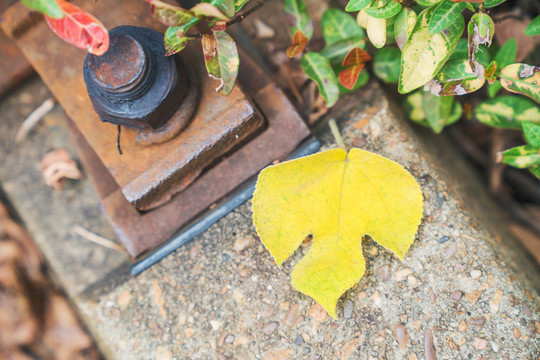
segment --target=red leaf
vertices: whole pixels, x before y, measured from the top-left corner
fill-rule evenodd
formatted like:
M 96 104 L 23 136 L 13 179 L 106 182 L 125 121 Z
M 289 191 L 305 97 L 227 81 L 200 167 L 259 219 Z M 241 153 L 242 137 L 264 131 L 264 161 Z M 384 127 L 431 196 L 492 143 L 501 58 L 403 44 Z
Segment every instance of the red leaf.
M 360 64 L 362 65 L 356 65 L 348 67 L 340 72 L 338 75 L 339 81 L 344 87 L 350 90 L 352 90 L 358 79 L 360 72 L 363 68 L 365 64 Z
M 361 48 L 356 47 L 352 49 L 351 49 L 344 59 L 341 66 L 346 67 L 358 65 L 361 65 L 370 60 L 371 60 L 371 56 L 365 51 Z
M 304 49 L 308 42 L 308 39 L 301 30 L 297 30 L 293 36 L 292 43 L 292 45 L 288 47 L 286 52 L 288 57 L 292 58 L 303 52 Z
M 101 22 L 92 15 L 73 5 L 62 0 L 58 0 L 58 4 L 64 13 L 64 17 L 60 19 L 56 19 L 44 16 L 50 28 L 63 40 L 79 48 L 87 49 L 89 53 L 96 55 L 102 55 L 109 49 L 109 36 L 107 30 Z
M 219 20 L 210 25 L 211 30 L 217 32 L 226 30 L 227 23 L 225 22 L 227 21 Z

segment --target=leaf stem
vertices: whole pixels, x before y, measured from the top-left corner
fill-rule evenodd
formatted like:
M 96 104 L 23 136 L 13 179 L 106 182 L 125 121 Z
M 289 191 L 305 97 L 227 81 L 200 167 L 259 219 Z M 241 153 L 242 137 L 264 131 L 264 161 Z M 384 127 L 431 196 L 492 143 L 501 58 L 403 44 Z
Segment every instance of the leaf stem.
M 227 23 L 227 26 L 231 26 L 232 25 L 240 22 L 243 20 L 248 16 L 257 10 L 264 5 L 264 1 L 259 1 L 255 6 L 250 9 L 246 11 L 242 14 L 237 16 Z
M 346 151 L 347 151 L 346 146 L 341 135 L 335 119 L 330 119 L 329 122 L 329 126 L 336 143 L 339 147 Z

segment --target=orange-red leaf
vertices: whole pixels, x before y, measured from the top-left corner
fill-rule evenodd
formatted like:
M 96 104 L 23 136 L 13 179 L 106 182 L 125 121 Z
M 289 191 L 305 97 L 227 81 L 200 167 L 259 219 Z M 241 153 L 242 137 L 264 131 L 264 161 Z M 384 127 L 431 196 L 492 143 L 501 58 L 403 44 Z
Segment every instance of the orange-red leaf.
M 346 67 L 358 65 L 361 65 L 368 61 L 372 59 L 370 55 L 364 50 L 358 47 L 354 47 L 356 48 L 351 49 L 344 59 L 341 66 Z
M 288 47 L 286 52 L 288 57 L 292 58 L 303 52 L 304 49 L 308 42 L 308 39 L 301 30 L 297 30 L 294 34 L 292 41 L 292 45 Z
M 359 65 L 351 66 L 341 71 L 338 75 L 339 80 L 340 84 L 351 91 L 354 87 L 359 76 L 360 72 L 363 68 L 365 64 L 363 64 Z
M 50 28 L 63 40 L 79 48 L 87 49 L 89 53 L 96 55 L 102 55 L 109 49 L 109 36 L 107 30 L 101 22 L 92 15 L 73 5 L 63 0 L 58 0 L 58 4 L 64 13 L 64 17 L 60 19 L 51 18 L 45 15 L 45 18 Z
M 346 88 L 352 91 L 361 71 L 367 61 L 371 60 L 371 56 L 367 52 L 360 48 L 356 47 L 349 51 L 342 63 L 342 65 L 345 69 L 338 74 L 339 82 Z

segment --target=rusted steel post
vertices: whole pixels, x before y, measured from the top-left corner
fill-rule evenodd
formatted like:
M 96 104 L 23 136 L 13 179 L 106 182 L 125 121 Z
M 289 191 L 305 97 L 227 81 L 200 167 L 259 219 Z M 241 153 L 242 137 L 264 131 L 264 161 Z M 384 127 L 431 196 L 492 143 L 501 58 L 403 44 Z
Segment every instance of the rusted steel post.
M 166 122 L 182 103 L 188 92 L 190 87 L 180 63 L 176 61 L 176 56 L 165 57 L 162 34 L 151 29 L 131 26 L 119 26 L 110 31 L 110 48 L 102 57 L 88 54 L 84 63 L 83 72 L 88 92 L 93 106 L 102 121 L 138 129 L 147 130 L 157 129 Z

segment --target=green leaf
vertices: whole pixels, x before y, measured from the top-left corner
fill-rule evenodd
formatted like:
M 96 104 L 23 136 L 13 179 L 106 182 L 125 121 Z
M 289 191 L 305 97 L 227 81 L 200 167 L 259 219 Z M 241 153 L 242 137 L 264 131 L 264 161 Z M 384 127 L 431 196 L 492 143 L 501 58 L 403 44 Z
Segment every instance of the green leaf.
M 540 165 L 535 165 L 537 166 L 533 166 L 529 168 L 529 172 L 530 170 L 532 174 L 533 173 L 536 177 L 540 179 Z
M 399 80 L 399 75 L 401 63 L 400 56 L 400 52 L 398 48 L 392 47 L 387 47 L 377 51 L 374 57 L 373 64 L 373 70 L 376 76 L 382 80 L 387 83 L 397 83 Z
M 358 47 L 365 49 L 365 41 L 364 37 L 355 37 L 351 38 L 347 38 L 326 46 L 320 53 L 322 55 L 327 58 L 333 65 L 341 63 L 345 57 L 353 48 Z
M 502 47 L 498 50 L 494 58 L 498 68 L 503 68 L 512 63 L 515 62 L 517 53 L 517 43 L 515 38 L 511 38 L 504 43 Z M 498 80 L 493 84 L 488 86 L 487 90 L 489 97 L 493 98 L 502 87 L 502 86 Z
M 380 1 L 377 3 L 377 7 L 373 7 L 375 3 L 372 4 L 370 8 L 366 8 L 365 11 L 368 15 L 377 18 L 383 18 L 385 19 L 390 18 L 396 15 L 400 12 L 402 8 L 401 4 L 393 0 L 387 0 L 386 2 Z
M 483 102 L 476 107 L 475 112 L 475 116 L 477 120 L 487 125 L 494 127 L 520 129 L 522 122 L 527 121 L 535 123 L 540 123 L 540 109 L 532 101 L 516 96 L 508 95 L 506 96 L 500 96 Z
M 486 0 L 484 3 L 484 7 L 487 8 L 495 7 L 496 6 L 506 1 L 507 0 Z
M 181 26 L 186 24 L 190 22 L 194 17 L 192 13 L 188 10 L 175 6 L 169 4 L 161 1 L 153 1 L 151 4 L 151 15 L 160 22 L 165 25 L 170 26 Z
M 309 39 L 313 36 L 313 24 L 307 12 L 307 8 L 305 4 L 302 0 L 284 0 L 284 10 L 286 14 L 285 18 L 289 24 L 291 38 L 295 32 L 299 30 Z
M 235 5 L 235 12 L 237 12 L 241 10 L 244 6 L 246 4 L 251 0 L 236 0 Z
M 475 13 L 471 18 L 468 24 L 468 53 L 469 63 L 474 73 L 480 78 L 484 78 L 485 65 L 480 63 L 478 59 L 477 59 L 480 45 L 485 45 L 490 46 L 492 41 L 495 29 L 493 21 L 490 16 L 484 13 Z
M 539 165 L 540 161 L 539 148 L 534 146 L 528 145 L 522 145 L 502 152 L 503 157 L 502 160 L 503 163 L 519 168 L 527 168 Z
M 169 56 L 179 52 L 184 49 L 187 44 L 188 38 L 185 36 L 188 29 L 192 26 L 201 21 L 196 18 L 192 18 L 189 22 L 181 26 L 175 26 L 169 27 L 166 31 L 164 35 L 164 45 L 166 52 L 166 56 Z
M 232 91 L 237 77 L 239 65 L 239 59 L 236 44 L 232 38 L 224 31 L 203 34 L 202 41 L 203 52 L 207 71 L 210 77 L 219 81 L 220 83 L 216 90 L 221 95 L 226 96 Z
M 235 15 L 235 0 L 224 0 L 216 7 L 228 17 L 231 18 Z
M 354 148 L 348 153 L 342 149 L 332 149 L 316 154 L 268 167 L 261 172 L 258 178 L 253 199 L 253 220 L 259 237 L 279 266 L 296 250 L 308 235 L 313 235 L 313 242 L 307 254 L 297 263 L 291 276 L 291 281 L 296 289 L 313 298 L 326 309 L 329 315 L 335 318 L 336 303 L 343 293 L 359 281 L 365 271 L 365 260 L 362 248 L 362 237 L 367 235 L 403 260 L 414 239 L 423 214 L 423 201 L 421 188 L 413 176 L 399 164 L 376 154 Z
M 519 63 L 506 66 L 502 69 L 500 75 L 500 81 L 502 86 L 508 91 L 525 95 L 540 103 L 540 67 Z
M 451 95 L 464 95 L 475 91 L 481 88 L 485 82 L 485 78 L 479 79 L 473 72 L 469 64 L 467 59 L 460 59 L 447 62 L 438 74 L 429 82 L 424 87 L 424 91 L 429 91 L 434 95 L 442 96 Z
M 436 34 L 429 34 L 428 27 L 434 10 L 431 8 L 425 10 L 420 14 L 411 34 L 404 47 L 402 54 L 402 60 L 400 78 L 398 89 L 400 93 L 407 93 L 424 85 L 434 77 L 442 67 L 450 56 L 455 48 L 464 29 L 464 21 L 462 15 L 458 15 L 458 20 L 454 22 L 443 32 Z
M 404 7 L 397 16 L 394 25 L 394 33 L 396 42 L 399 48 L 402 50 L 408 38 L 413 29 L 417 19 L 417 16 L 414 10 Z
M 410 120 L 416 123 L 429 127 L 426 120 L 426 116 L 423 110 L 422 105 L 422 97 L 424 93 L 422 90 L 417 90 L 408 95 L 405 100 L 403 104 L 404 109 L 408 116 Z
M 381 48 L 385 45 L 387 37 L 386 35 L 387 27 L 387 19 L 381 18 L 377 18 L 367 15 L 367 34 L 369 39 L 373 45 L 377 48 Z
M 450 121 L 454 103 L 454 96 L 435 96 L 428 92 L 424 92 L 422 99 L 422 107 L 428 124 L 435 133 L 440 133 L 442 130 L 448 123 Z
M 349 38 L 365 38 L 365 31 L 360 27 L 352 16 L 338 9 L 328 9 L 323 15 L 321 23 L 324 38 L 327 46 L 335 43 L 341 40 Z
M 327 58 L 315 52 L 310 52 L 303 56 L 300 63 L 302 68 L 308 77 L 317 83 L 320 93 L 326 101 L 329 107 L 334 105 L 339 96 L 339 91 L 338 82 Z
M 459 17 L 466 6 L 464 2 L 453 2 L 450 0 L 443 0 L 440 4 L 436 6 L 429 24 L 428 30 L 430 34 L 434 34 L 438 33 L 442 31 L 451 25 L 454 21 L 459 21 Z
M 525 120 L 522 124 L 523 132 L 524 132 L 524 136 L 528 144 L 532 146 L 539 147 L 540 147 L 540 125 L 526 121 Z
M 431 7 L 431 6 L 441 2 L 443 0 L 417 0 L 416 3 L 421 6 L 426 7 Z
M 31 9 L 35 10 L 48 16 L 55 19 L 60 19 L 64 17 L 64 13 L 60 7 L 55 0 L 21 0 L 22 4 Z
M 345 11 L 350 12 L 359 11 L 364 9 L 370 5 L 373 1 L 374 0 L 349 0 L 349 1 L 346 7 L 345 6 Z
M 540 34 L 540 15 L 538 16 L 532 20 L 526 28 L 524 33 L 526 34 L 524 35 L 532 36 Z

